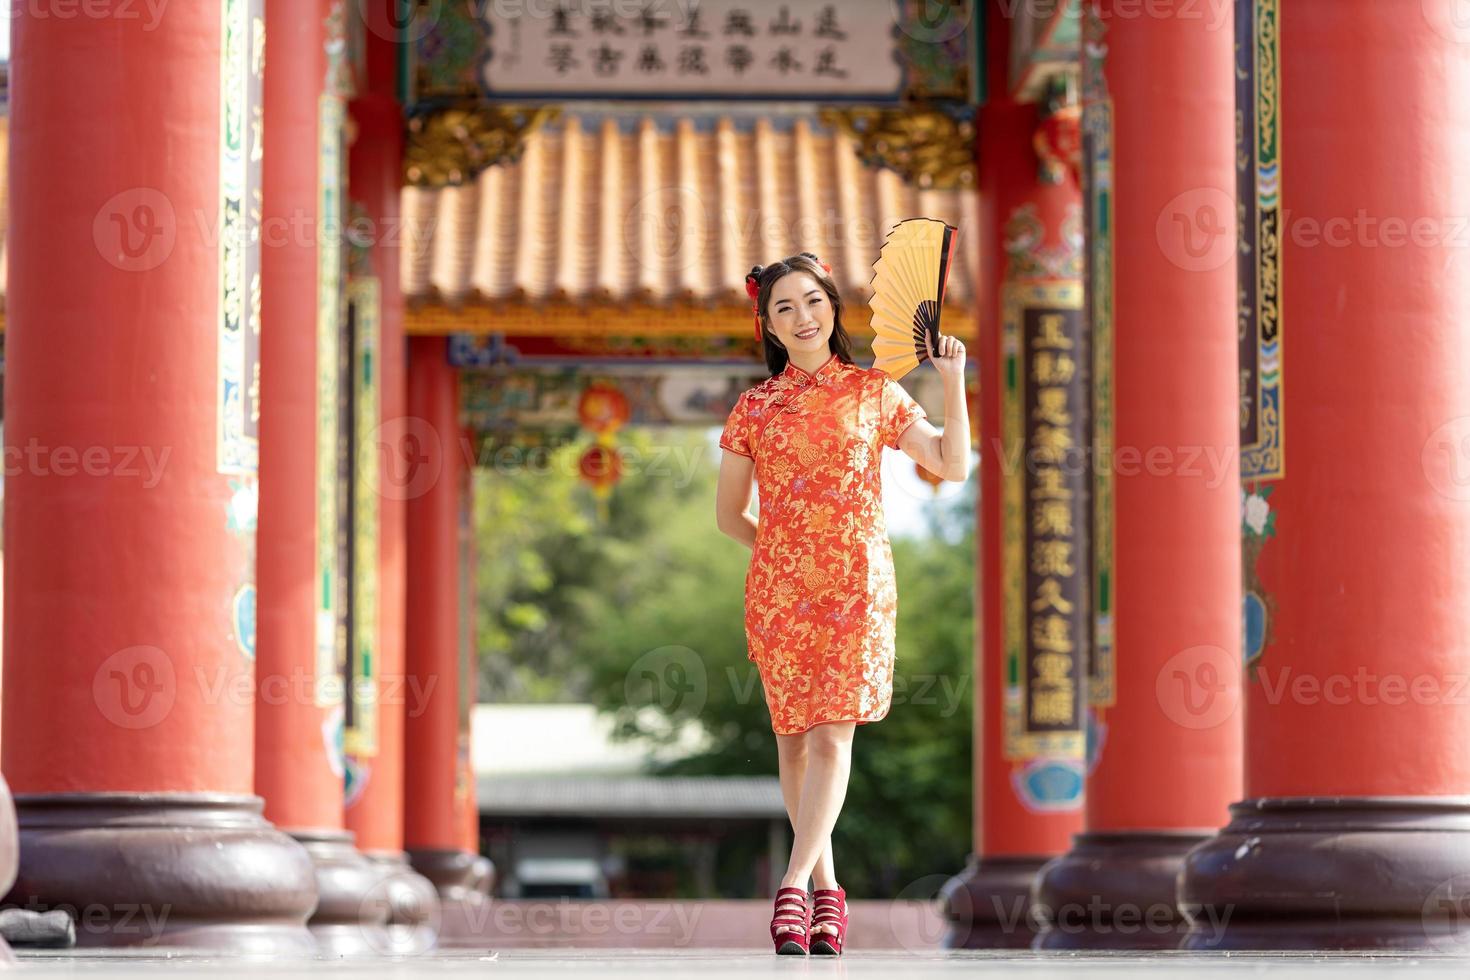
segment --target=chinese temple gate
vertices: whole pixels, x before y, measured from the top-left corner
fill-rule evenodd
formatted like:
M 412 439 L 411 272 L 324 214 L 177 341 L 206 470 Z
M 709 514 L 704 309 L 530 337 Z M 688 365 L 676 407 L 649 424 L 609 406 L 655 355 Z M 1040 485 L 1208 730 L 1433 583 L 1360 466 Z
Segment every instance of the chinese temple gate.
M 560 444 L 629 424 L 719 425 L 742 389 L 764 377 L 741 281 L 752 265 L 810 248 L 833 266 L 862 362 L 869 353 L 869 274 L 886 230 L 907 216 L 940 217 L 960 230 L 942 323 L 969 346 L 978 471 L 973 853 L 940 893 L 951 948 L 1469 950 L 1470 718 L 1461 699 L 1470 668 L 1470 384 L 1470 182 L 1470 33 L 1451 0 L 812 2 L 478 4 L 456 0 L 218 0 L 174 5 L 158 20 L 14 14 L 4 122 L 4 664 L 0 724 L 0 884 L 7 906 L 110 910 L 76 935 L 83 946 L 137 946 L 142 935 L 119 909 L 169 908 L 159 944 L 238 952 L 407 953 L 471 938 L 496 876 L 481 850 L 468 724 L 475 691 L 469 501 L 482 446 Z

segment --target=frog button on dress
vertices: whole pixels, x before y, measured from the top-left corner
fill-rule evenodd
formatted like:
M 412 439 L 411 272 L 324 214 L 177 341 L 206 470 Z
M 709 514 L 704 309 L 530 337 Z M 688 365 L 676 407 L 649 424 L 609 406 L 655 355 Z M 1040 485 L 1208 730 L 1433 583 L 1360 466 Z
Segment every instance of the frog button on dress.
M 882 508 L 881 475 L 882 446 L 896 448 L 901 433 L 926 414 L 901 385 L 880 370 L 844 363 L 834 353 L 814 374 L 789 363 L 781 373 L 742 393 L 728 418 L 719 443 L 721 448 L 753 458 L 759 494 L 758 528 L 746 579 L 744 622 L 749 654 L 760 673 L 775 733 L 798 734 L 818 723 L 847 720 L 865 723 L 885 718 L 891 704 L 897 598 L 891 552 Z

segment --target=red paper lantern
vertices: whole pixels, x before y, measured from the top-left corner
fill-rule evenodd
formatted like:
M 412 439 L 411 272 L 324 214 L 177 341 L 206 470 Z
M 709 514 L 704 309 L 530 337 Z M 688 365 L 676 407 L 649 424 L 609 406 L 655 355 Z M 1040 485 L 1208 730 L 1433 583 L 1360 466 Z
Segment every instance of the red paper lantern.
M 594 382 L 584 389 L 578 402 L 578 416 L 582 426 L 595 433 L 602 434 L 615 431 L 627 422 L 631 415 L 630 405 L 624 393 L 614 385 L 604 382 Z
M 920 479 L 931 485 L 937 494 L 939 486 L 943 481 L 942 477 L 937 475 L 919 463 L 915 462 L 915 470 Z
M 621 460 L 618 454 L 608 446 L 599 443 L 591 446 L 581 455 L 579 462 L 579 474 L 582 480 L 597 490 L 608 490 L 621 479 Z

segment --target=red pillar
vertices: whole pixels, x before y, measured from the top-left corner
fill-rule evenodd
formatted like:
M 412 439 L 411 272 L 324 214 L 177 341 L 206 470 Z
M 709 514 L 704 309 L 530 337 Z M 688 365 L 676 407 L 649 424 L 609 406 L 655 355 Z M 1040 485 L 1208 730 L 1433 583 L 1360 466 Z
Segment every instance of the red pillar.
M 304 16 L 298 0 L 266 0 L 270 42 L 264 82 L 265 118 L 263 183 L 261 484 L 258 553 L 259 614 L 258 695 L 256 703 L 256 790 L 265 800 L 265 816 L 308 847 L 316 867 L 319 901 L 310 926 L 324 948 L 341 955 L 382 949 L 383 904 L 363 901 L 382 873 L 356 850 L 343 823 L 343 688 L 334 617 L 341 590 L 336 562 L 337 358 L 341 326 L 341 192 L 346 177 L 342 158 L 345 103 L 326 55 L 338 0 L 315 0 L 316 14 Z
M 459 781 L 456 791 L 457 821 L 460 827 L 460 848 L 472 857 L 472 871 L 466 883 L 467 903 L 483 902 L 492 892 L 495 881 L 495 868 L 490 859 L 481 853 L 480 815 L 473 752 L 473 712 L 478 700 L 477 596 L 476 585 L 477 550 L 475 539 L 474 503 L 474 466 L 467 465 L 462 468 L 460 499 L 461 636 L 460 654 Z M 474 432 L 467 425 L 461 432 L 461 445 L 465 447 L 468 460 L 473 458 Z
M 464 644 L 461 598 L 463 568 L 462 513 L 468 469 L 460 437 L 458 373 L 449 362 L 445 337 L 422 337 L 409 341 L 408 418 L 432 436 L 429 466 L 438 465 L 437 478 L 423 483 L 407 500 L 408 580 L 410 584 L 407 627 L 408 689 L 417 692 L 407 719 L 405 745 L 415 764 L 406 771 L 405 845 L 414 868 L 434 883 L 445 904 L 445 931 L 459 929 L 467 887 L 475 875 L 475 854 L 463 848 L 465 797 L 463 766 L 467 760 L 461 729 L 462 660 Z
M 362 17 L 366 71 L 349 109 L 355 135 L 349 154 L 349 216 L 345 224 L 350 278 L 373 280 L 360 295 L 376 302 L 369 319 L 378 321 L 378 335 L 372 340 L 377 358 L 378 420 L 357 419 L 356 457 L 376 459 L 377 555 L 360 558 L 377 564 L 375 605 L 374 690 L 368 693 L 376 713 L 373 749 L 369 758 L 355 760 L 362 785 L 346 805 L 345 821 L 360 850 L 383 865 L 388 873 L 378 893 L 388 906 L 392 951 L 422 951 L 437 941 L 438 902 L 432 885 L 409 867 L 404 848 L 404 729 L 407 692 L 405 683 L 405 476 L 417 450 L 405 440 L 414 430 L 405 424 L 405 350 L 403 298 L 399 286 L 400 249 L 399 220 L 403 118 L 396 96 L 398 46 L 393 17 L 397 0 L 349 5 L 350 15 Z
M 1072 423 L 1064 427 L 1078 446 L 1085 445 L 1081 315 L 1081 196 L 1074 174 L 1067 172 L 1059 183 L 1044 183 L 1032 145 L 1039 124 L 1038 105 L 1014 103 L 1007 94 L 1006 53 L 1009 47 L 1009 22 L 990 3 L 990 99 L 981 111 L 977 155 L 983 266 L 980 281 L 993 284 L 985 297 L 976 357 L 985 373 L 980 385 L 981 415 L 977 606 L 981 611 L 976 656 L 975 778 L 974 782 L 975 850 L 966 869 L 945 887 L 942 903 L 950 925 L 945 944 L 965 948 L 1028 948 L 1035 936 L 1030 894 L 1035 875 L 1049 859 L 1065 851 L 1082 824 L 1085 700 L 1078 668 L 1070 734 L 1053 724 L 1050 736 L 1036 738 L 1018 710 L 1007 716 L 1007 703 L 1019 704 L 1025 667 L 1035 659 L 1007 638 L 1027 630 L 1032 617 L 1021 605 L 1023 593 L 1007 586 L 1024 584 L 1031 561 L 1026 548 L 1007 548 L 1006 541 L 1025 542 L 1031 512 L 1024 502 L 1027 452 L 1037 450 L 1023 415 L 1024 388 L 1007 389 L 1008 371 L 1018 368 L 1035 387 L 1035 362 L 1023 342 L 1015 359 L 1007 359 L 1006 332 L 1024 333 L 1027 311 L 1064 309 L 1074 372 L 1062 388 L 1075 403 Z M 1069 479 L 1077 526 L 1065 542 L 1073 585 L 1079 587 L 1086 572 L 1085 472 L 1079 465 Z M 1082 664 L 1086 633 L 1072 637 L 1071 661 Z M 1078 595 L 1072 625 L 1085 618 L 1086 607 Z M 1019 675 L 1010 680 L 1013 660 Z
M 1186 851 L 1222 825 L 1240 784 L 1239 676 L 1240 592 L 1235 276 L 1232 27 L 1227 17 L 1142 16 L 1105 0 L 1086 5 L 1084 89 L 1089 137 L 1093 327 L 1097 353 L 1095 426 L 1102 452 L 1098 458 L 1096 579 L 1109 585 L 1094 598 L 1111 611 L 1112 663 L 1098 663 L 1099 689 L 1112 691 L 1112 704 L 1100 704 L 1094 737 L 1098 755 L 1087 782 L 1086 828 L 1068 854 L 1048 865 L 1037 882 L 1037 897 L 1047 925 L 1037 943 L 1043 948 L 1156 948 L 1177 946 L 1183 925 L 1175 906 L 1175 877 Z
M 1466 707 L 1470 625 L 1470 392 L 1464 368 L 1470 355 L 1470 260 L 1464 216 L 1470 213 L 1470 102 L 1470 30 L 1453 19 L 1453 4 L 1346 1 L 1324 6 L 1280 4 L 1278 87 L 1280 158 L 1280 290 L 1262 298 L 1279 302 L 1282 466 L 1248 481 L 1242 529 L 1251 624 L 1246 694 L 1245 797 L 1220 835 L 1190 856 L 1180 889 L 1194 922 L 1186 943 L 1193 948 L 1436 948 L 1462 955 L 1470 950 L 1470 923 L 1463 898 L 1470 879 L 1470 713 Z M 1255 3 L 1253 14 L 1275 17 L 1277 4 Z
M 258 4 L 234 2 L 181 6 L 159 20 L 52 16 L 25 4 L 14 10 L 10 162 L 11 204 L 6 403 L 5 560 L 12 565 L 5 597 L 4 772 L 16 791 L 22 860 L 9 902 L 88 910 L 77 929 L 80 946 L 176 945 L 275 952 L 316 948 L 304 926 L 317 898 L 307 851 L 264 821 L 253 787 L 257 413 L 258 245 L 252 234 L 259 178 Z

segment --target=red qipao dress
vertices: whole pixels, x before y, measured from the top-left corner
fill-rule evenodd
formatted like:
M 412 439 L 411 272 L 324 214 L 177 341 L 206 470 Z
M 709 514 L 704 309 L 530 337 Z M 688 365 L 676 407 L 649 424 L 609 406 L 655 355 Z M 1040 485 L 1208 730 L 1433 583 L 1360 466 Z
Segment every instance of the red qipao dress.
M 901 433 L 926 414 L 901 385 L 880 370 L 845 364 L 834 354 L 814 374 L 789 363 L 781 373 L 742 393 L 728 418 L 719 443 L 723 449 L 753 458 L 759 493 L 758 527 L 746 579 L 744 623 L 750 660 L 758 666 L 775 733 L 798 734 L 819 723 L 849 720 L 864 723 L 881 720 L 891 707 L 897 596 L 892 558 L 882 506 L 881 481 L 882 446 L 896 448 Z

